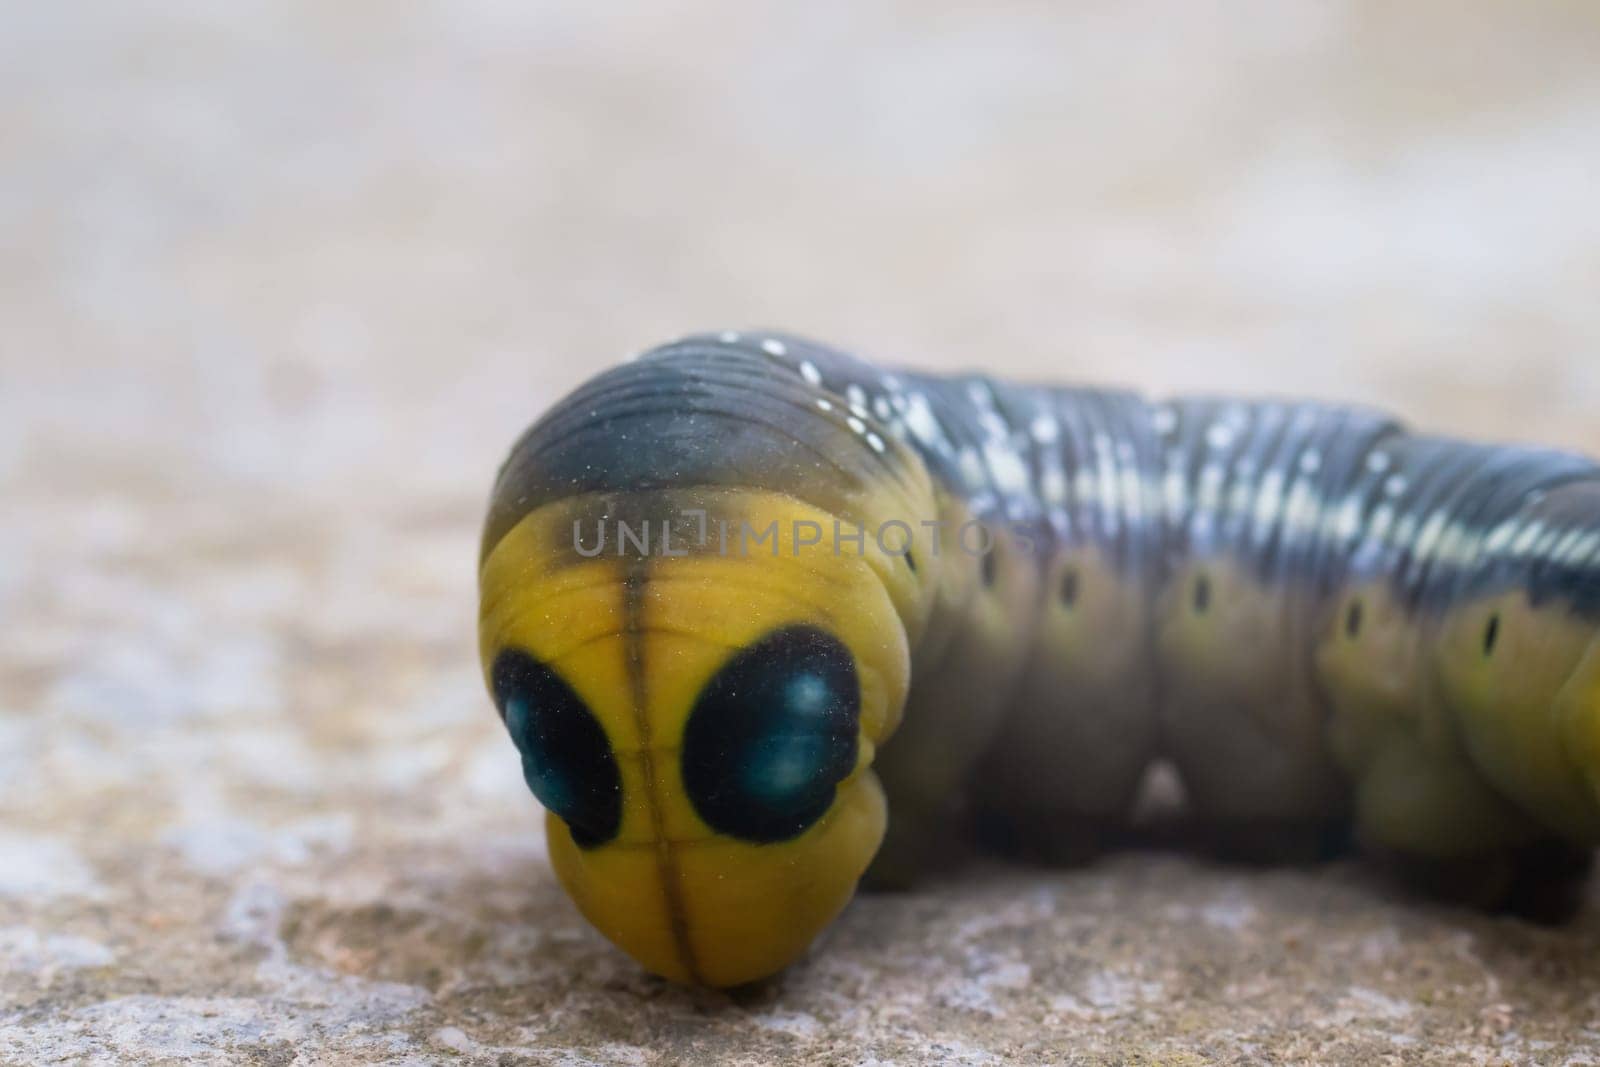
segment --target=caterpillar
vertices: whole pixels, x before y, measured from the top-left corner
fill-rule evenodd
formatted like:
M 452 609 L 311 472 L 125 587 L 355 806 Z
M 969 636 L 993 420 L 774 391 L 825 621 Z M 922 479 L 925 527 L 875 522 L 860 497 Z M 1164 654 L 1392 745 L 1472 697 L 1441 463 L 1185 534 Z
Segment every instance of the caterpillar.
M 691 336 L 599 374 L 549 410 L 516 442 L 495 483 L 480 550 L 480 649 L 487 685 L 545 814 L 551 864 L 589 922 L 654 974 L 721 988 L 772 975 L 797 958 L 852 897 L 865 871 L 889 884 L 911 881 L 940 854 L 953 825 L 983 825 L 1045 853 L 1089 855 L 1127 818 L 1147 769 L 1159 759 L 1175 767 L 1196 818 L 1246 840 L 1317 840 L 1344 832 L 1368 849 L 1450 869 L 1503 870 L 1550 843 L 1581 850 L 1600 838 L 1600 467 L 1576 455 L 1419 436 L 1378 411 L 1299 402 L 1196 398 L 1153 404 L 1130 392 L 893 371 L 790 334 L 722 332 Z

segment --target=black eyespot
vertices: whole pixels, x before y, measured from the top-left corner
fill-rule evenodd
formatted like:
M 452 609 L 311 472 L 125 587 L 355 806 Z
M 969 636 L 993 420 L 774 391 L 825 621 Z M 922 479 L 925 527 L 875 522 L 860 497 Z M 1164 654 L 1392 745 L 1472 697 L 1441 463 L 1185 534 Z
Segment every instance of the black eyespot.
M 1079 593 L 1079 577 L 1076 569 L 1068 569 L 1063 574 L 1059 591 L 1059 599 L 1063 605 L 1070 608 L 1075 604 Z
M 917 573 L 917 566 L 914 555 L 908 548 L 904 556 L 905 561 L 911 573 Z
M 685 727 L 681 769 L 687 794 L 700 817 L 717 832 L 759 844 L 794 838 L 816 822 L 832 805 L 837 784 L 854 769 L 861 695 L 854 659 L 842 643 L 824 631 L 808 626 L 795 626 L 773 632 L 735 655 L 703 689 Z
M 1193 604 L 1196 614 L 1203 614 L 1208 610 L 1211 600 L 1211 584 L 1208 576 L 1202 574 L 1196 580 L 1193 592 Z
M 1345 621 L 1345 628 L 1347 636 L 1352 639 L 1358 636 L 1363 622 L 1363 606 L 1361 600 L 1354 600 L 1349 606 Z
M 1483 649 L 1485 657 L 1492 654 L 1497 644 L 1500 629 L 1500 615 L 1496 613 L 1489 618 L 1484 637 Z
M 996 581 L 997 573 L 997 566 L 996 549 L 991 545 L 982 557 L 981 566 L 981 576 L 982 584 L 986 587 L 992 587 Z
M 494 696 L 512 739 L 521 753 L 524 779 L 540 802 L 568 824 L 574 842 L 584 849 L 599 845 L 617 835 L 621 821 L 621 784 L 618 766 L 603 728 L 581 699 L 557 673 L 522 650 L 508 649 L 497 656 L 491 673 Z

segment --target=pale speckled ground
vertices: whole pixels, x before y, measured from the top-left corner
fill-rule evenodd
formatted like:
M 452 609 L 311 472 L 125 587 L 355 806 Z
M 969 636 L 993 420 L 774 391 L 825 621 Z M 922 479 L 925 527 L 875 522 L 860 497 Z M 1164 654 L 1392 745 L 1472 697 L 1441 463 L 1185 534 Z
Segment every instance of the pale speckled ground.
M 1600 341 L 1600 16 L 1590 4 L 1079 4 L 596 5 L 461 3 L 5 5 L 0 47 L 0 867 L 0 1061 L 510 1062 L 859 1061 L 1531 1060 L 1581 1062 L 1600 1042 L 1600 899 L 1572 927 L 1553 931 L 1416 904 L 1361 867 L 1255 873 L 1166 856 L 1124 856 L 1078 873 L 986 867 L 910 896 L 865 898 L 792 973 L 735 1001 L 647 980 L 585 927 L 550 880 L 534 810 L 481 691 L 472 647 L 475 526 L 494 464 L 520 425 L 594 366 L 686 328 L 771 322 L 902 359 L 1173 388 L 1205 386 L 1388 402 L 1429 425 L 1599 449 Z

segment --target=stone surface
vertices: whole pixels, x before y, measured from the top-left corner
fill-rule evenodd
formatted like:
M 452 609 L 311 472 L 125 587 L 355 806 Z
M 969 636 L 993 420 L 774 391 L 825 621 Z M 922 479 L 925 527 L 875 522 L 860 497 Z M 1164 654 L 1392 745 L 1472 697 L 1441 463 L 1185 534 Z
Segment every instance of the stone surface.
M 1593 1062 L 1600 1038 L 1600 900 L 1568 928 L 1543 929 L 1416 902 L 1354 863 L 1310 871 L 1244 871 L 1168 855 L 1126 855 L 1071 873 L 983 865 L 910 895 L 860 899 L 802 966 L 738 998 L 683 990 L 646 978 L 587 928 L 551 880 L 535 811 L 484 697 L 473 646 L 475 529 L 495 463 L 524 422 L 593 367 L 688 328 L 770 322 L 913 362 L 1173 388 L 1241 389 L 1387 403 L 1427 426 L 1600 450 L 1599 303 L 1600 17 L 1589 4 L 1038 5 L 816 4 L 186 4 L 174 1 L 105 6 L 11 4 L 0 39 L 0 712 L 0 1062 L 545 1063 L 1300 1060 Z

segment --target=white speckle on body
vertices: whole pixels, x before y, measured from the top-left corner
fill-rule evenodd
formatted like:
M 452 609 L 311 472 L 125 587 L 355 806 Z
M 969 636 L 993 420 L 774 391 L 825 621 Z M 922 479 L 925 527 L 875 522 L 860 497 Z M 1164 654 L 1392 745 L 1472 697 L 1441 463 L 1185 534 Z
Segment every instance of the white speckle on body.
M 963 447 L 958 454 L 958 465 L 962 478 L 968 487 L 979 487 L 985 485 L 987 480 L 983 463 L 976 451 L 969 447 Z
M 1530 554 L 1534 546 L 1543 534 L 1546 527 L 1540 522 L 1535 520 L 1530 522 L 1524 527 L 1510 546 L 1511 554 L 1520 557 L 1524 557 Z
M 1041 493 L 1049 503 L 1061 503 L 1065 501 L 1067 490 L 1067 482 L 1064 474 L 1061 470 L 1052 468 L 1044 472 L 1041 478 Z
M 1029 474 L 1027 466 L 1017 452 L 1004 444 L 992 443 L 984 445 L 984 456 L 992 475 L 994 483 L 1004 494 L 1022 494 L 1027 492 L 1029 487 Z
M 908 402 L 908 410 L 906 414 L 906 422 L 913 435 L 923 444 L 930 446 L 941 437 L 937 421 L 925 396 L 919 393 L 912 396 Z

